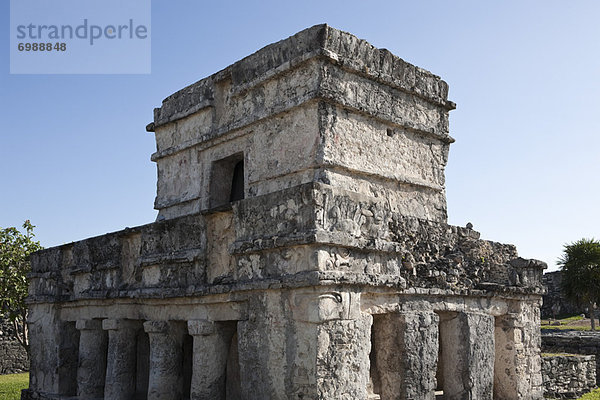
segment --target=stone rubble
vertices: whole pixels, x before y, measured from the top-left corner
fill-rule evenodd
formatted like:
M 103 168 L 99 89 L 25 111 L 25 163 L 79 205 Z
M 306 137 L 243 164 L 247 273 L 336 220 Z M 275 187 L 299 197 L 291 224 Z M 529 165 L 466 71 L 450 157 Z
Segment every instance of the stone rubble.
M 596 360 L 600 359 L 600 332 L 582 331 L 569 331 L 544 329 L 542 332 L 542 351 L 549 353 L 564 353 L 586 355 L 594 355 Z M 596 366 L 596 381 L 600 383 L 600 362 Z
M 14 335 L 14 326 L 7 320 L 0 320 L 0 375 L 5 374 L 21 373 L 29 370 L 29 360 L 26 351 L 17 340 Z
M 581 356 L 583 355 L 554 355 L 542 357 L 542 373 L 544 385 L 544 393 L 547 398 L 578 398 L 584 394 L 596 388 L 596 357 L 593 355 Z

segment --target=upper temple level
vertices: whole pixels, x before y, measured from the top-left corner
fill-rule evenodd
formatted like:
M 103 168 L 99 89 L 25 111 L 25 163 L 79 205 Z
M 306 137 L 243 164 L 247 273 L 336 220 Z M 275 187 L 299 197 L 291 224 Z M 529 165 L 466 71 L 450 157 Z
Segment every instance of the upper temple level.
M 455 105 L 447 99 L 448 85 L 440 78 L 354 36 L 325 25 L 317 25 L 279 42 L 270 45 L 222 70 L 167 97 L 154 113 L 154 121 L 146 128 L 156 134 L 157 151 L 152 157 L 158 168 L 158 181 L 155 208 L 159 210 L 158 219 L 169 219 L 217 207 L 242 198 L 254 197 L 311 182 L 323 183 L 388 201 L 393 210 L 402 215 L 441 222 L 447 220 L 444 173 L 451 138 L 448 131 L 448 113 Z

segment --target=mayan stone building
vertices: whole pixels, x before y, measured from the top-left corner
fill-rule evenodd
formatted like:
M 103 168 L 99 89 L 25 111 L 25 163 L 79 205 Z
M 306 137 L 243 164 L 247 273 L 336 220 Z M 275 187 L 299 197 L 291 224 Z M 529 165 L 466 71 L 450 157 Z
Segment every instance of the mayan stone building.
M 31 381 L 23 399 L 231 399 L 434 399 L 436 395 L 448 399 L 542 399 L 539 321 L 542 262 L 519 258 L 514 246 L 481 240 L 476 230 L 447 225 L 444 173 L 450 143 L 447 114 L 456 106 L 447 99 L 448 85 L 438 77 L 345 32 L 320 24 L 262 49 L 228 67 L 165 98 L 147 129 L 156 135 L 158 177 L 157 222 L 37 252 L 33 257 L 30 295 Z

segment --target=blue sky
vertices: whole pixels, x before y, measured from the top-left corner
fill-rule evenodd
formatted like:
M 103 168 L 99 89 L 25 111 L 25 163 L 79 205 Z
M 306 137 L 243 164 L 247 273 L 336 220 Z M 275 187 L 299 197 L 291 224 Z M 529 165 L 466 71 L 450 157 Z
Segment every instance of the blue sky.
M 450 224 L 463 225 L 471 221 L 484 238 L 517 245 L 521 256 L 545 260 L 552 268 L 565 243 L 584 237 L 600 237 L 600 41 L 600 3 L 593 1 L 396 1 L 208 2 L 179 0 L 152 2 L 152 73 L 147 75 L 9 75 L 9 29 L 0 37 L 0 122 L 0 227 L 18 226 L 27 218 L 37 225 L 37 238 L 47 247 L 154 221 L 153 203 L 156 187 L 156 169 L 149 156 L 155 149 L 154 136 L 143 129 L 164 97 L 185 86 L 215 72 L 262 47 L 312 25 L 324 22 L 364 39 L 442 77 L 450 86 L 450 99 L 457 103 L 457 109 L 450 114 L 450 134 L 455 138 L 446 172 Z M 3 26 L 9 27 L 9 1 L 3 1 L 0 17 Z

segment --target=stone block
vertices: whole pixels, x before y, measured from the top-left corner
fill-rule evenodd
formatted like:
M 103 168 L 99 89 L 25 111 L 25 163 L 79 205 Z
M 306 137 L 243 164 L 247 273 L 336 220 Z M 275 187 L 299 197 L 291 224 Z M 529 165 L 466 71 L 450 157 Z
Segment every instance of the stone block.
M 436 369 L 438 361 L 438 315 L 430 311 L 423 312 L 391 313 L 373 316 L 371 362 L 371 376 L 373 388 L 373 394 L 378 394 L 381 400 L 435 399 L 436 379 Z
M 451 400 L 471 399 L 492 400 L 493 394 L 495 346 L 494 345 L 494 317 L 489 315 L 473 313 L 458 312 L 460 313 L 441 313 L 440 318 L 440 338 L 441 356 L 440 360 L 442 372 L 444 398 Z

